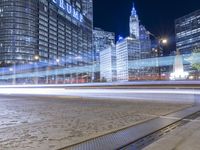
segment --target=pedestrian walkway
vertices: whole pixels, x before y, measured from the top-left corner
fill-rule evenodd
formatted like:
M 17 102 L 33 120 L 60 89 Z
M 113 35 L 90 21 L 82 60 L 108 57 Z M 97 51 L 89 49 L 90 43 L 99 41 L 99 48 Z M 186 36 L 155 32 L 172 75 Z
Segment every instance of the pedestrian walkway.
M 113 150 L 118 149 L 135 141 L 150 134 L 178 121 L 199 111 L 200 111 L 200 106 L 195 106 L 164 116 L 161 116 L 155 119 L 153 119 L 126 129 L 110 134 L 105 135 L 79 144 L 61 149 L 62 150 L 95 150 L 102 150 L 104 149 L 109 150 Z M 158 147 L 159 150 L 162 147 Z

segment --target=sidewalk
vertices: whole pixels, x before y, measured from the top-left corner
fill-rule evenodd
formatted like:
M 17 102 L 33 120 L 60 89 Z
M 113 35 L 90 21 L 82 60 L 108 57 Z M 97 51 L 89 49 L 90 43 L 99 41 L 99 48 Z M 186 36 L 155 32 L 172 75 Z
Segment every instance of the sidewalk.
M 86 141 L 77 145 L 71 146 L 73 147 L 67 147 L 60 150 L 101 150 L 105 149 L 106 150 L 110 150 L 119 149 L 119 148 L 124 146 L 145 136 L 155 132 L 180 120 L 181 119 L 200 111 L 200 107 L 198 106 L 194 106 L 168 115 L 159 117 L 145 122 L 120 131 L 116 132 L 110 134 Z M 166 150 L 162 148 L 164 146 L 165 148 L 169 147 L 167 141 L 166 143 L 156 146 L 157 149 L 153 148 L 155 147 L 148 149 L 151 150 Z M 198 126 L 200 130 L 200 120 L 199 119 Z M 168 150 L 173 150 L 171 149 L 165 149 Z M 184 149 L 187 150 L 191 150 L 189 149 Z M 199 140 L 200 138 L 198 138 L 198 142 Z
M 200 118 L 194 120 L 190 123 L 186 124 L 186 125 L 176 129 L 156 142 L 155 142 L 144 149 L 145 150 L 200 150 Z

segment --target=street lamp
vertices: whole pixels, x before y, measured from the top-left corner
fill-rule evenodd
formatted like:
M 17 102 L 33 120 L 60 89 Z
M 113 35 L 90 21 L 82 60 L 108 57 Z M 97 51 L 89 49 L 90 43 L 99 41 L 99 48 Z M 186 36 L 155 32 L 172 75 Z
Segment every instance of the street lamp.
M 160 59 L 161 55 L 161 50 L 163 53 L 163 46 L 168 44 L 168 39 L 164 38 L 160 38 L 159 40 L 158 47 L 158 56 Z M 161 68 L 159 64 L 159 60 L 158 62 L 158 67 L 159 65 L 158 69 L 159 75 L 159 80 L 163 79 L 162 78 L 161 75 L 162 77 Z
M 156 39 L 158 44 L 157 47 L 157 51 L 156 51 L 158 59 L 160 56 L 161 58 L 161 51 L 163 51 L 163 46 L 168 44 L 168 39 L 166 38 L 158 37 L 156 36 L 152 33 L 148 31 L 147 34 L 148 34 Z M 159 79 L 161 79 L 161 67 L 159 66 L 159 62 L 157 58 L 158 71 L 159 73 Z
M 39 76 L 38 71 L 38 62 L 40 58 L 39 55 L 35 55 L 34 58 L 35 64 L 34 62 L 35 68 L 36 74 L 37 74 L 35 78 L 35 84 L 38 84 L 38 80 Z
M 161 43 L 165 45 L 169 42 L 168 41 L 167 39 L 161 39 Z
M 35 55 L 34 58 L 34 60 L 38 61 L 40 57 L 37 55 Z

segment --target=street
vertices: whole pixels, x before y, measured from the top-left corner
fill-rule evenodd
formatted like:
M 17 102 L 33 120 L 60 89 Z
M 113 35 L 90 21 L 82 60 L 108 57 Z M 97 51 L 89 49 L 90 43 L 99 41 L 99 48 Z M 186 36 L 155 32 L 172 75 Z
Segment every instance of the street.
M 70 96 L 61 96 L 21 95 L 0 95 L 0 150 L 36 150 L 54 150 L 74 144 L 102 135 L 128 127 L 162 115 L 165 115 L 190 106 L 192 104 L 181 104 L 161 102 L 133 101 L 126 101 L 120 100 L 116 101 L 104 99 L 103 100 L 87 99 Z

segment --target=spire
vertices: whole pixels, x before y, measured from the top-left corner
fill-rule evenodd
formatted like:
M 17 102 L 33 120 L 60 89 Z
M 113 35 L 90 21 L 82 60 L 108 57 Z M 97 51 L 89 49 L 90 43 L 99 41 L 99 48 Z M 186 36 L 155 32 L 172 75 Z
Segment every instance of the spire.
M 137 16 L 137 14 L 134 3 L 133 4 L 132 11 L 131 12 L 131 16 Z
M 139 39 L 139 20 L 136 10 L 134 6 L 134 3 L 133 5 L 130 18 L 130 24 L 129 22 L 130 26 L 129 24 L 130 31 L 130 35 L 135 38 L 138 39 Z

